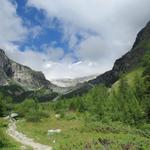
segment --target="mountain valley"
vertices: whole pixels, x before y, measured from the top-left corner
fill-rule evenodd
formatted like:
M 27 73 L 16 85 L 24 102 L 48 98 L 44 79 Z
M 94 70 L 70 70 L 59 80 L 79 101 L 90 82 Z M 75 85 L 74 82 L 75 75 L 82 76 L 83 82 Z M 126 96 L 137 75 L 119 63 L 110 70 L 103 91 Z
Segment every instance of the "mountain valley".
M 101 75 L 95 75 L 72 79 L 61 79 L 49 81 L 47 80 L 42 72 L 35 71 L 28 67 L 15 62 L 7 57 L 4 50 L 0 49 L 0 149 L 5 150 L 18 150 L 22 149 L 29 150 L 44 150 L 48 149 L 61 150 L 150 150 L 150 67 L 150 21 L 148 23 L 138 34 L 132 49 L 120 58 L 116 60 L 112 69 Z M 25 140 L 20 142 L 23 138 Z

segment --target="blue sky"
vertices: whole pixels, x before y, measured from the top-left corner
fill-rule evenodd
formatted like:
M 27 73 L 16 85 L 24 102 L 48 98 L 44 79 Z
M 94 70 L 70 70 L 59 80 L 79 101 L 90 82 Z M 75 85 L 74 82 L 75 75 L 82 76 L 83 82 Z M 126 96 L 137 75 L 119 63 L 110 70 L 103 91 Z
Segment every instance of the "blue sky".
M 55 17 L 50 23 L 46 18 L 46 17 L 43 10 L 40 11 L 33 7 L 27 7 L 27 0 L 11 0 L 12 2 L 13 3 L 17 5 L 17 10 L 16 8 L 17 15 L 21 17 L 23 21 L 24 26 L 25 26 L 28 28 L 33 28 L 37 26 L 42 28 L 41 29 L 36 37 L 32 37 L 34 36 L 31 34 L 28 35 L 28 38 L 19 45 L 20 46 L 20 50 L 25 50 L 26 47 L 34 47 L 34 49 L 38 51 L 42 51 L 43 50 L 42 48 L 43 44 L 49 44 L 53 45 L 54 42 L 55 47 L 61 47 L 63 48 L 65 52 L 69 51 L 67 41 L 62 41 L 62 38 L 63 34 L 60 28 L 59 27 L 59 19 L 58 21 Z
M 73 78 L 95 74 L 100 74 L 112 68 L 114 61 L 125 53 L 130 50 L 138 32 L 141 30 L 150 19 L 150 1 L 148 0 L 93 0 L 82 0 L 0 0 L 0 20 L 3 20 L 0 25 L 0 44 L 10 58 L 24 65 L 31 67 L 32 69 L 44 72 L 47 79 L 51 80 L 59 78 Z

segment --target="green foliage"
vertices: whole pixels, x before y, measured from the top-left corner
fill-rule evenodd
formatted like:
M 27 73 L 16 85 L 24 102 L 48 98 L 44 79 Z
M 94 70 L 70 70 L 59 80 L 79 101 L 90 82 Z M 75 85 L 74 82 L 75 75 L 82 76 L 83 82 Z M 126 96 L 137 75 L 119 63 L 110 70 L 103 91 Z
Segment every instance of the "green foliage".
M 114 91 L 112 98 L 112 103 L 116 104 L 117 105 L 113 105 L 112 110 L 113 115 L 113 119 L 127 123 L 134 124 L 140 123 L 143 118 L 143 111 L 138 100 L 135 95 L 133 90 L 132 89 L 128 84 L 127 80 L 124 78 L 123 77 L 120 81 L 119 89 L 116 94 Z
M 44 119 L 40 122 L 38 122 L 35 127 L 34 123 L 30 123 L 25 121 L 22 121 L 18 122 L 18 129 L 22 131 L 27 135 L 37 140 L 38 142 L 52 146 L 54 150 L 81 150 L 85 149 L 94 150 L 100 150 L 104 149 L 115 150 L 127 150 L 128 147 L 131 150 L 148 150 L 149 148 L 150 143 L 149 132 L 145 129 L 149 129 L 148 125 L 144 125 L 145 131 L 143 131 L 132 126 L 119 122 L 104 123 L 96 121 L 95 122 L 89 121 L 91 122 L 84 122 L 84 120 L 80 118 L 75 118 L 70 120 L 66 119 L 58 119 L 53 116 L 54 117 Z M 55 128 L 60 129 L 63 131 L 62 132 L 58 134 L 54 134 L 50 136 L 46 136 L 47 132 L 48 129 L 52 129 Z M 79 113 L 71 112 L 70 116 L 74 115 Z M 52 142 L 55 140 L 55 143 Z M 69 115 L 69 113 L 66 114 Z
M 28 120 L 26 121 L 36 122 L 40 121 L 43 117 L 48 117 L 49 115 L 49 113 L 43 109 L 43 108 L 36 100 L 30 99 L 26 99 L 25 101 L 20 104 L 17 105 L 15 109 L 16 111 L 17 112 L 18 112 L 20 117 L 24 117 Z
M 0 117 L 2 117 L 8 115 L 9 113 L 13 108 L 12 98 L 9 96 L 4 96 L 0 91 Z
M 144 78 L 145 90 L 147 96 L 150 97 L 150 54 L 147 54 L 145 57 L 144 63 L 145 67 L 144 73 L 143 74 Z
M 143 71 L 144 83 L 144 95 L 143 93 L 144 97 L 144 103 L 146 115 L 149 122 L 150 122 L 150 53 L 147 53 L 144 58 L 144 64 L 143 64 L 145 68 L 144 73 Z
M 27 121 L 36 122 L 40 121 L 41 117 L 41 115 L 38 111 L 34 110 L 31 110 L 27 116 L 26 117 Z
M 25 97 L 21 94 L 26 91 L 20 86 L 16 84 L 12 83 L 9 84 L 11 85 L 1 86 L 0 87 L 0 92 L 3 93 L 4 98 L 5 97 L 11 97 L 13 100 L 13 102 L 21 102 L 24 98 Z
M 66 112 L 70 111 L 83 113 L 86 121 L 100 121 L 104 122 L 119 121 L 130 124 L 134 125 L 139 124 L 146 120 L 145 111 L 142 98 L 144 89 L 140 88 L 144 85 L 143 80 L 138 80 L 142 78 L 138 76 L 136 76 L 134 84 L 134 88 L 129 85 L 128 80 L 124 77 L 121 78 L 119 82 L 119 87 L 118 85 L 117 90 L 113 89 L 110 90 L 103 85 L 98 85 L 100 86 L 95 87 L 85 95 L 83 96 L 65 100 L 61 100 L 55 103 L 55 111 L 58 113 L 63 114 L 62 116 L 64 117 Z
M 7 138 L 3 131 L 0 129 L 0 148 L 7 147 L 8 147 L 9 143 Z
M 134 77 L 134 81 L 135 95 L 138 100 L 140 103 L 142 105 L 144 97 L 144 93 L 145 89 L 144 81 L 142 77 L 138 75 L 135 75 Z
M 24 117 L 29 114 L 32 109 L 37 109 L 38 105 L 34 100 L 30 99 L 26 99 L 25 101 L 17 105 L 16 106 L 16 110 L 19 114 L 19 116 Z
M 104 122 L 119 121 L 130 124 L 140 124 L 148 119 L 150 115 L 150 102 L 146 98 L 145 93 L 150 91 L 145 85 L 150 85 L 147 79 L 149 76 L 146 65 L 145 66 L 144 77 L 141 76 L 142 72 L 138 74 L 138 68 L 136 73 L 132 74 L 132 82 L 130 81 L 131 76 L 125 75 L 121 78 L 117 84 L 117 88 L 114 87 L 110 89 L 104 86 L 105 85 L 100 85 L 95 87 L 86 94 L 82 96 L 78 97 L 74 97 L 70 99 L 65 99 L 59 100 L 51 104 L 45 108 L 35 100 L 31 99 L 27 99 L 16 107 L 16 111 L 21 115 L 19 116 L 25 117 L 29 121 L 35 122 L 40 121 L 42 117 L 46 117 L 50 114 L 44 110 L 54 110 L 58 114 L 60 114 L 61 118 L 67 118 L 66 116 L 67 112 L 78 112 L 84 115 L 84 119 L 87 121 L 100 121 Z M 150 60 L 146 56 L 145 60 L 145 64 L 150 64 L 146 62 Z
M 3 101 L 0 99 L 0 117 L 4 116 L 4 113 L 6 108 Z
M 147 52 L 143 58 L 143 62 L 142 60 L 143 64 L 143 66 L 146 67 L 148 67 L 150 63 L 150 52 Z M 150 50 L 150 47 L 149 48 Z
M 124 75 L 117 83 L 117 87 L 108 88 L 103 85 L 96 86 L 86 94 L 82 96 L 78 97 L 74 97 L 70 99 L 64 99 L 44 105 L 48 106 L 45 109 L 53 110 L 56 114 L 60 114 L 61 117 L 59 119 L 54 117 L 41 120 L 41 122 L 37 122 L 36 127 L 32 127 L 32 123 L 24 122 L 22 124 L 22 129 L 26 129 L 27 133 L 38 140 L 40 138 L 41 142 L 52 145 L 54 149 L 60 150 L 58 149 L 64 150 L 68 149 L 72 150 L 93 149 L 108 149 L 112 150 L 133 149 L 139 149 L 148 150 L 150 143 L 149 139 L 150 137 L 150 127 L 147 122 L 149 117 L 150 104 L 148 99 L 149 91 L 147 88 L 146 83 L 150 85 L 149 81 L 145 77 L 150 75 L 145 70 L 142 77 L 143 70 L 139 73 L 137 68 L 137 71 L 129 75 Z M 60 134 L 54 135 L 49 139 L 45 136 L 49 128 L 59 128 L 63 130 Z M 31 116 L 37 117 L 34 112 L 39 112 L 32 109 Z M 39 120 L 36 118 L 31 118 L 32 122 L 33 121 Z M 54 145 L 53 140 L 57 140 Z M 28 127 L 30 129 L 28 132 Z M 147 68 L 146 66 L 143 68 Z

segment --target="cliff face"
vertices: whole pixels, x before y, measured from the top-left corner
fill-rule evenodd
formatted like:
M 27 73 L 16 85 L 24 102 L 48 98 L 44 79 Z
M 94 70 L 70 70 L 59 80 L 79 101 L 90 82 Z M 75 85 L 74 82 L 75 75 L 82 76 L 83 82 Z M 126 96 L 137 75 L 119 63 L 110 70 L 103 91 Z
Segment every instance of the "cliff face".
M 79 86 L 77 86 L 70 92 L 64 95 L 66 97 L 71 97 L 77 95 L 81 95 L 87 92 L 94 86 L 99 84 L 103 84 L 109 87 L 113 84 L 119 79 L 121 74 L 125 73 L 133 69 L 141 64 L 141 61 L 143 57 L 146 53 L 148 51 L 150 51 L 150 21 L 138 34 L 135 42 L 131 50 L 124 55 L 122 57 L 115 61 L 114 65 L 112 69 L 113 70 L 108 71 L 105 73 L 96 77 L 96 78 L 85 83 Z
M 0 85 L 6 84 L 9 77 L 10 75 L 11 77 L 11 70 L 10 67 L 11 69 L 11 65 L 10 61 L 7 56 L 6 56 L 4 51 L 0 49 Z
M 27 88 L 32 89 L 36 89 L 44 87 L 45 88 L 51 88 L 51 83 L 47 80 L 46 79 L 43 73 L 41 72 L 34 71 L 28 67 L 21 65 L 11 60 L 6 56 L 4 51 L 1 48 L 0 51 L 0 85 L 10 84 L 8 83 L 10 82 L 14 82 L 19 84 Z
M 150 22 L 149 22 L 144 29 L 141 30 L 137 36 L 136 40 L 131 50 L 120 58 L 121 59 L 116 60 L 112 69 L 112 70 L 109 71 L 97 77 L 97 78 L 88 82 L 91 84 L 100 84 L 100 83 L 104 84 L 108 86 L 110 86 L 118 80 L 121 74 L 129 71 L 140 64 L 141 60 L 147 51 L 150 51 Z

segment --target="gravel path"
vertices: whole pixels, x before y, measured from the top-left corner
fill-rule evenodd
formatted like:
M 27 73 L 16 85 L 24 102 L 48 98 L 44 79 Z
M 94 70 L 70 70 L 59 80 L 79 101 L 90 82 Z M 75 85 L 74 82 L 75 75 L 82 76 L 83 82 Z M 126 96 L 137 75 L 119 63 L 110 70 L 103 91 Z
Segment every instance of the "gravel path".
M 17 131 L 16 123 L 15 121 L 11 121 L 9 124 L 8 131 L 7 129 L 7 134 L 9 135 L 17 141 L 26 146 L 28 146 L 32 148 L 34 150 L 51 150 L 53 149 L 49 146 L 45 145 L 43 145 L 39 143 L 34 142 L 34 140 L 30 138 L 29 138 L 25 135 L 22 133 Z

